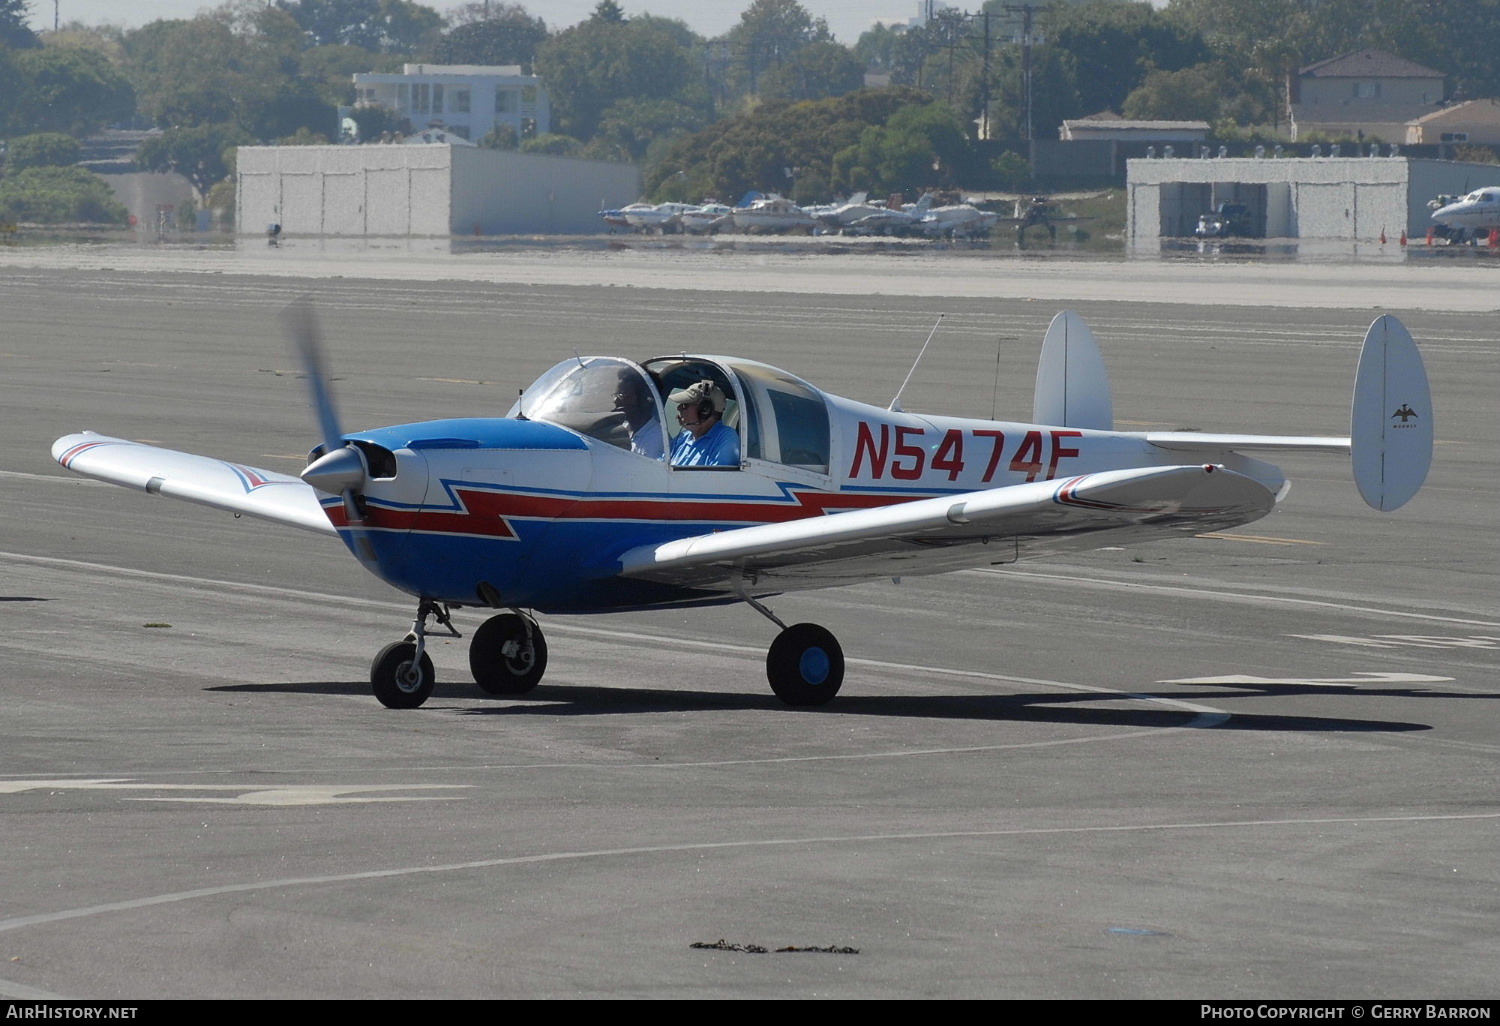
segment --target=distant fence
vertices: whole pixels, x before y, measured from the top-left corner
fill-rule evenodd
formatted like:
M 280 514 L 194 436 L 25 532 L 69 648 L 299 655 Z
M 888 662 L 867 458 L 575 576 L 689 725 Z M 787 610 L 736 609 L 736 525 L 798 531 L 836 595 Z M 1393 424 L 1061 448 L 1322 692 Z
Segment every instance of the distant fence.
M 1031 162 L 1036 176 L 1100 176 L 1123 177 L 1127 159 L 1165 156 L 1167 147 L 1172 147 L 1174 157 L 1202 157 L 1205 146 L 1209 157 L 1255 157 L 1259 147 L 1265 159 L 1274 159 L 1279 144 L 1282 158 L 1314 156 L 1314 145 L 1321 156 L 1330 156 L 1331 144 L 1293 143 L 1220 142 L 1211 139 L 1201 142 L 1180 142 L 1100 140 L 1036 140 L 1009 148 L 1029 147 Z M 1454 144 L 1398 145 L 1398 155 L 1425 159 L 1456 160 L 1459 146 Z M 1369 155 L 1372 144 L 1339 143 L 1341 156 Z M 1377 144 L 1380 156 L 1390 155 L 1390 144 Z

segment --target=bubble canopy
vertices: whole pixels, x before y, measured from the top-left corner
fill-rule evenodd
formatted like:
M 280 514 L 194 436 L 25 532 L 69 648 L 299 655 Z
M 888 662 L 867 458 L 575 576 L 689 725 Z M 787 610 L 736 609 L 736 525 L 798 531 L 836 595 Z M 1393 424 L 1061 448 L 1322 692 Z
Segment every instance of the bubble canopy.
M 632 433 L 639 431 L 642 424 L 654 421 L 659 424 L 663 421 L 660 402 L 650 378 L 639 365 L 624 359 L 609 357 L 583 357 L 562 361 L 537 378 L 523 393 L 507 415 L 559 426 L 623 449 L 630 450 Z

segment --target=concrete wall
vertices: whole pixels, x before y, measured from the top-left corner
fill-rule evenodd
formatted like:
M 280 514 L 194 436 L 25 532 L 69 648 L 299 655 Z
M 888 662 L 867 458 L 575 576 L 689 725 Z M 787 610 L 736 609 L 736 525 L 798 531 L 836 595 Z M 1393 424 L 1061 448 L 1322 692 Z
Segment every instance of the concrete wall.
M 1389 237 L 1425 235 L 1430 222 L 1429 200 L 1442 192 L 1457 193 L 1500 182 L 1500 166 L 1395 157 L 1269 159 L 1239 158 L 1129 160 L 1127 167 L 1127 243 L 1133 248 L 1150 248 L 1161 238 L 1189 235 L 1198 215 L 1222 200 L 1250 201 L 1252 210 L 1263 210 L 1267 237 L 1371 241 L 1384 233 Z M 1246 187 L 1263 186 L 1264 191 Z
M 370 145 L 362 146 L 244 147 L 238 150 L 237 226 L 242 233 L 261 233 L 269 223 L 279 223 L 287 235 L 352 236 L 444 236 L 473 233 L 476 226 L 482 234 L 592 233 L 601 229 L 597 210 L 634 201 L 640 194 L 639 170 L 630 165 L 440 145 Z

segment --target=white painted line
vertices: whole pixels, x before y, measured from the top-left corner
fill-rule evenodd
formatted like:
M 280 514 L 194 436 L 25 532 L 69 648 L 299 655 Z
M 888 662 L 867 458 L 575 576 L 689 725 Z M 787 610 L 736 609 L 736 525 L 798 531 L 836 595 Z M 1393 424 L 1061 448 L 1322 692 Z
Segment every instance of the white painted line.
M 1161 831 L 1181 831 L 1287 827 L 1325 827 L 1338 824 L 1363 825 L 1378 823 L 1441 823 L 1500 819 L 1500 812 L 1467 814 L 1334 817 L 1240 821 L 1143 824 L 1082 827 L 1022 827 L 1001 829 L 817 836 L 656 845 L 545 853 L 444 864 L 221 885 L 162 894 L 71 909 L 0 919 L 0 933 L 27 927 L 232 894 L 370 880 L 624 856 L 787 847 L 952 839 L 1080 835 Z
M 1420 683 L 1441 683 L 1452 682 L 1455 678 L 1407 673 L 1360 672 L 1353 678 L 1270 678 L 1242 674 L 1165 680 L 1156 682 L 1163 684 L 1227 684 L 1343 687 L 1371 684 Z
M 1274 603 L 1308 606 L 1397 618 L 1404 618 L 1485 627 L 1500 627 L 1500 622 L 1466 619 L 1407 611 L 1354 605 L 1345 603 L 1255 592 L 1233 592 L 1210 589 L 1058 574 L 988 568 L 976 568 L 957 572 L 986 574 L 1065 583 L 1072 585 L 1095 587 L 1111 590 L 1132 591 L 1136 590 L 1214 598 L 1223 601 L 1234 601 L 1251 604 Z

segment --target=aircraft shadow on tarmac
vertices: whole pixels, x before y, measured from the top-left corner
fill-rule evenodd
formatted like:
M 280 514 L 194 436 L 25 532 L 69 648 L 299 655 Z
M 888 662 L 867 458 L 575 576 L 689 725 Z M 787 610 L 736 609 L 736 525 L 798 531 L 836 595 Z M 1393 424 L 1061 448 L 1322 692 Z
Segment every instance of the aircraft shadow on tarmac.
M 1051 723 L 1117 727 L 1182 727 L 1197 718 L 1199 713 L 1158 708 L 1120 709 L 1085 708 L 1080 705 L 1112 700 L 1110 696 L 1095 694 L 1064 694 L 863 696 L 845 694 L 826 707 L 803 707 L 800 713 L 937 719 Z M 482 700 L 505 704 L 473 706 L 455 710 L 464 715 L 525 717 L 604 716 L 649 713 L 762 709 L 792 711 L 772 695 L 675 689 L 668 690 L 580 685 L 542 686 L 523 696 L 487 696 L 469 683 L 439 683 L 432 694 L 436 700 Z M 1214 729 L 1346 733 L 1422 731 L 1432 729 L 1429 724 L 1321 716 L 1235 713 Z M 368 694 L 368 682 L 355 681 L 228 685 L 206 688 L 210 691 L 306 694 Z M 1117 700 L 1141 701 L 1121 694 Z M 1175 693 L 1161 697 L 1187 698 Z

